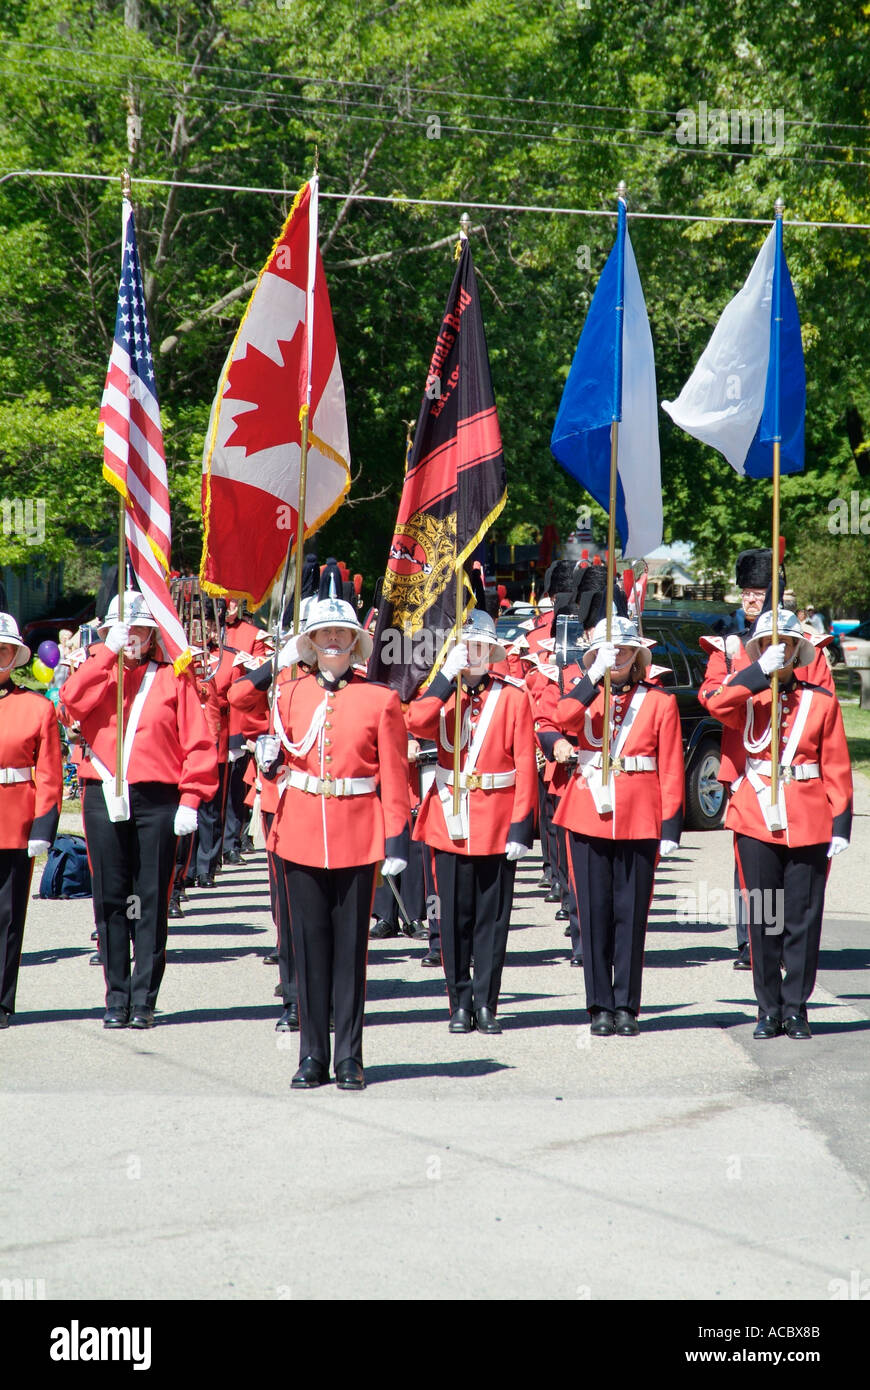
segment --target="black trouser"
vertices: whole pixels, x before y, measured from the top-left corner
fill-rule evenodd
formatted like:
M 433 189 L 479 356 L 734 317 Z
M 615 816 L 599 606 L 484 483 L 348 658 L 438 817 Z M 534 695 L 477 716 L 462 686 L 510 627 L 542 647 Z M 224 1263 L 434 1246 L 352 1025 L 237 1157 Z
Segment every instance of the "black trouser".
M 421 841 L 411 841 L 407 869 L 399 876 L 397 887 L 411 922 L 426 921 L 426 900 L 427 894 L 424 862 L 428 849 Z M 389 922 L 395 929 L 399 924 L 399 909 L 394 893 L 387 882 L 383 880 L 376 889 L 373 902 L 373 914 L 377 919 Z
M 423 842 L 418 842 L 420 846 L 422 855 L 425 896 L 425 912 L 429 935 L 429 954 L 441 954 L 441 932 L 440 909 L 435 878 L 433 850 Z
M 178 838 L 176 852 L 172 893 L 180 893 L 183 888 L 188 875 L 189 868 L 194 855 L 196 831 Z
M 284 871 L 296 968 L 300 1023 L 300 1060 L 310 1056 L 328 1066 L 330 1059 L 329 1015 L 331 994 L 334 998 L 336 1063 L 351 1059 L 362 1063 L 362 1041 L 369 917 L 373 897 L 375 864 L 339 869 L 319 869 L 279 859 Z
M 516 863 L 506 860 L 504 854 L 471 856 L 436 849 L 434 854 L 436 890 L 440 902 L 441 949 L 451 1015 L 459 1008 L 469 1011 L 486 1007 L 496 1012 L 507 945 Z M 474 962 L 472 979 L 471 968 L 472 956 Z
M 161 783 L 135 783 L 130 785 L 130 821 L 110 822 L 100 782 L 88 781 L 84 784 L 83 813 L 94 883 L 95 902 L 100 902 L 102 921 L 98 921 L 99 945 L 106 983 L 106 1007 L 154 1008 L 165 967 L 169 899 L 174 871 L 177 838 L 172 827 L 179 802 L 179 787 Z M 134 964 L 131 978 L 130 939 L 135 938 Z
M 553 856 L 551 860 L 551 881 L 556 883 L 561 894 L 561 908 L 568 913 L 568 921 L 572 950 L 575 955 L 581 952 L 579 916 L 571 878 L 569 859 L 568 832 L 564 827 L 555 825 L 552 820 L 558 807 L 559 797 L 552 793 L 548 793 L 548 810 Z
M 282 861 L 272 852 L 267 852 L 271 912 L 276 929 L 279 976 L 285 1008 L 298 1000 L 295 963 L 290 927 L 286 885 Z M 270 832 L 275 812 L 262 812 L 266 837 Z
M 827 878 L 830 865 L 827 855 L 828 843 L 791 848 L 736 833 L 735 850 L 742 886 L 746 890 L 753 982 L 760 1014 L 780 1018 L 793 1015 L 806 1016 L 806 1005 L 815 985 Z
M 584 836 L 571 831 L 569 838 L 572 877 L 579 916 L 585 979 L 587 1009 L 628 1009 L 637 1015 L 640 1005 L 645 934 L 653 888 L 659 841 L 648 839 L 613 841 L 608 839 Z
M 227 767 L 226 763 L 218 763 L 218 789 L 214 797 L 207 803 L 201 803 L 198 812 L 198 842 L 195 863 L 195 875 L 200 878 L 213 877 L 220 864 L 223 829 L 223 809 Z
M 550 815 L 547 803 L 548 790 L 544 778 L 543 773 L 538 771 L 538 831 L 541 849 L 542 861 L 542 873 L 552 880 L 551 840 L 550 829 Z
M 223 854 L 240 850 L 242 836 L 246 832 L 250 817 L 250 808 L 244 804 L 249 785 L 243 780 L 252 755 L 246 751 L 243 755 L 227 765 L 228 788 L 226 801 L 223 840 Z
M 34 861 L 29 857 L 26 849 L 0 849 L 0 1006 L 9 1013 L 14 1013 L 16 990 L 30 886 Z

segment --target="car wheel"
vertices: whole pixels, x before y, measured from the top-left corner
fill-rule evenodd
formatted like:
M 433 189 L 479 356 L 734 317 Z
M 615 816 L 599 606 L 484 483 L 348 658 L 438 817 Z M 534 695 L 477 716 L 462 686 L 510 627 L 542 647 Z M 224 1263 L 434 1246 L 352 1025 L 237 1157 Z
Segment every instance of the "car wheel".
M 686 782 L 687 823 L 690 828 L 700 830 L 712 830 L 720 827 L 723 821 L 726 803 L 725 787 L 718 780 L 720 761 L 720 750 L 716 740 L 709 738 L 701 741 L 688 773 Z

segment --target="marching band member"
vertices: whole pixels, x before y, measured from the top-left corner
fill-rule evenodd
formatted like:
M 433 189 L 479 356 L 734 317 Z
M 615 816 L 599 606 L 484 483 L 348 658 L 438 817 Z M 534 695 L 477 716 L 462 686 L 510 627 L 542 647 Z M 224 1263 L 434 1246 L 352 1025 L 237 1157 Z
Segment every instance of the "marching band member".
M 724 630 L 700 638 L 700 647 L 710 655 L 698 697 L 700 703 L 709 710 L 708 693 L 719 690 L 733 672 L 747 669 L 751 662 L 746 649 L 746 643 L 763 608 L 772 580 L 771 549 L 747 549 L 738 554 L 735 569 L 736 586 L 741 590 L 741 610 Z M 740 731 L 725 726 L 723 730 L 718 778 L 729 796 L 731 785 L 742 771 L 744 755 Z M 738 954 L 733 964 L 736 970 L 751 969 L 747 923 L 739 881 L 739 872 L 735 865 L 735 899 Z M 835 686 L 823 652 L 814 650 L 807 670 L 799 673 L 802 677 L 833 691 Z
M 742 757 L 724 825 L 735 832 L 735 854 L 748 909 L 751 963 L 759 1016 L 754 1038 L 769 1039 L 784 1031 L 792 1040 L 811 1037 L 806 1006 L 815 984 L 829 859 L 848 847 L 852 812 L 852 785 L 850 761 L 839 704 L 832 692 L 799 676 L 816 655 L 814 644 L 803 635 L 797 615 L 780 608 L 778 615 L 778 643 L 772 644 L 772 612 L 762 613 L 745 647 L 750 664 L 732 672 L 718 689 L 707 689 L 706 706 L 729 729 L 740 735 Z M 770 805 L 772 675 L 779 671 L 780 785 L 776 807 Z
M 383 874 L 397 875 L 407 866 L 410 816 L 407 767 L 407 737 L 397 694 L 353 671 L 354 662 L 368 660 L 373 638 L 362 629 L 352 605 L 333 597 L 313 601 L 303 632 L 295 639 L 299 657 L 317 670 L 282 686 L 275 707 L 276 735 L 258 738 L 258 761 L 268 775 L 279 775 L 280 802 L 266 845 L 283 860 L 298 985 L 300 1032 L 300 1064 L 290 1086 L 307 1090 L 328 1083 L 330 1055 L 329 1019 L 330 995 L 334 993 L 336 1082 L 339 1089 L 360 1090 L 366 1085 L 361 1057 L 368 931 L 377 862 L 383 858 Z
M 57 830 L 62 798 L 63 777 L 59 734 L 54 706 L 46 697 L 12 683 L 12 670 L 25 666 L 31 659 L 31 651 L 21 638 L 14 617 L 0 612 L 0 1030 L 8 1027 L 14 1011 L 17 981 L 34 857 L 49 850 Z
M 638 1034 L 645 933 L 658 858 L 677 849 L 683 821 L 684 768 L 679 714 L 674 696 L 642 679 L 651 662 L 649 650 L 630 619 L 613 616 L 611 642 L 606 641 L 606 619 L 597 624 L 583 661 L 586 671 L 556 707 L 555 721 L 563 731 L 576 736 L 577 771 L 562 795 L 553 820 L 569 831 L 570 864 L 579 914 L 587 1004 L 594 1036 Z M 608 786 L 604 788 L 601 775 L 604 697 L 599 685 L 608 667 L 611 671 L 611 771 Z M 576 753 L 567 739 L 555 741 L 552 752 L 557 761 L 568 762 Z
M 408 709 L 408 728 L 418 737 L 435 739 L 439 754 L 436 779 L 421 807 L 413 835 L 434 849 L 435 885 L 440 907 L 441 943 L 450 1010 L 449 1031 L 499 1033 L 503 1030 L 496 1016 L 508 936 L 516 861 L 532 849 L 537 777 L 531 716 L 525 691 L 491 676 L 489 666 L 506 658 L 490 616 L 475 609 L 463 628 L 461 640 L 448 653 L 440 673 Z M 461 711 L 460 813 L 453 817 L 453 798 L 456 677 L 463 675 Z
M 84 824 L 94 883 L 95 906 L 99 902 L 99 944 L 106 982 L 105 1028 L 150 1028 L 165 967 L 168 910 L 178 838 L 196 830 L 198 805 L 213 796 L 217 783 L 216 753 L 200 705 L 195 681 L 188 672 L 176 677 L 171 664 L 161 660 L 156 624 L 140 592 L 125 593 L 123 621 L 112 620 L 104 640 L 62 687 L 61 717 L 65 723 L 78 720 L 86 747 L 80 771 Z M 124 790 L 120 799 L 115 796 L 118 656 L 123 651 L 123 731 Z M 131 933 L 135 935 L 135 958 L 131 977 L 130 958 Z

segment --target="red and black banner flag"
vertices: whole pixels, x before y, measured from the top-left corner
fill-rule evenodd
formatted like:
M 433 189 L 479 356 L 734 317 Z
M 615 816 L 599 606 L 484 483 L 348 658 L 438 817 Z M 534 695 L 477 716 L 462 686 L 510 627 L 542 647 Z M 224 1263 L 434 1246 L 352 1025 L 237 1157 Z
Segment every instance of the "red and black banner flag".
M 469 243 L 463 238 L 458 264 L 429 367 L 386 570 L 372 654 L 368 664 L 370 678 L 390 684 L 404 701 L 411 698 L 438 662 L 455 621 L 456 574 L 477 547 L 507 501 L 505 467 L 478 292 Z M 466 612 L 475 604 L 469 586 Z

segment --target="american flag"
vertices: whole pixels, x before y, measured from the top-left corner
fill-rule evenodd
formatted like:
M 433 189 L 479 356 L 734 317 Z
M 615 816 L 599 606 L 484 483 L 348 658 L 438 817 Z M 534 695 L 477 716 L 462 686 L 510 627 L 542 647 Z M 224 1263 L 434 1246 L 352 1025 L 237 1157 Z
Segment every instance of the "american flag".
M 192 659 L 187 639 L 165 581 L 170 566 L 171 534 L 168 483 L 141 271 L 139 261 L 132 204 L 124 197 L 122 265 L 113 343 L 100 412 L 104 446 L 103 475 L 125 500 L 125 532 L 131 564 L 139 586 L 160 629 L 164 646 L 178 673 Z

